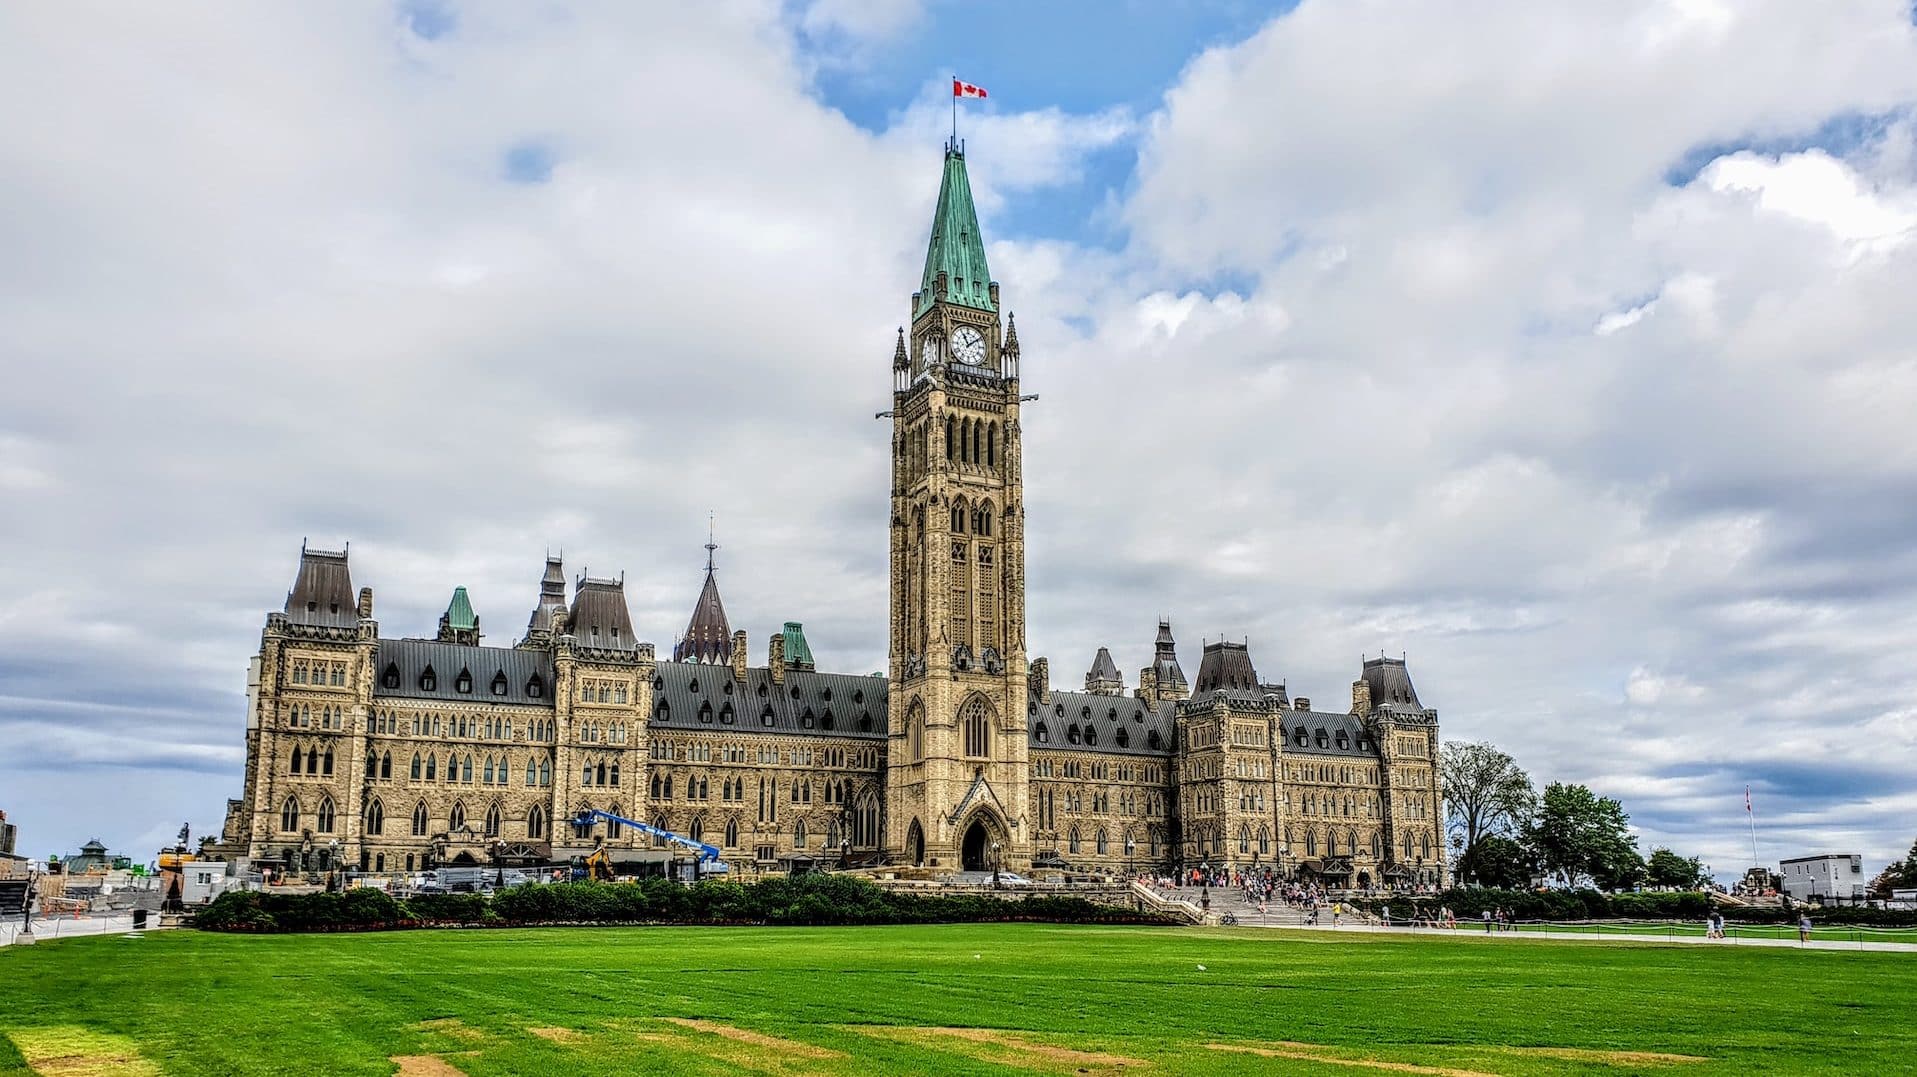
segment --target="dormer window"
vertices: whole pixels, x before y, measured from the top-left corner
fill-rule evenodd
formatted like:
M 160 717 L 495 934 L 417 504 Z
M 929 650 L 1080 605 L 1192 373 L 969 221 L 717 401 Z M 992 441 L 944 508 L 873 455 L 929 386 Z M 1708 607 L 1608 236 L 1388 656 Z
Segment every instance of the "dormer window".
M 1081 733 L 1078 725 L 1073 724 L 1067 727 L 1067 740 L 1069 744 L 1078 745 L 1081 741 Z
M 1336 734 L 1336 746 L 1340 749 L 1345 749 L 1349 747 L 1347 732 L 1341 731 Z
M 762 709 L 761 718 L 762 726 L 769 727 L 773 726 L 774 714 L 772 707 L 768 704 Z
M 543 680 L 537 673 L 528 679 L 526 687 L 526 695 L 531 698 L 539 698 L 543 696 L 544 686 Z
M 1119 747 L 1128 747 L 1129 743 L 1129 736 L 1127 731 L 1121 726 L 1116 733 L 1116 742 Z
M 836 725 L 834 716 L 829 707 L 822 715 L 820 720 L 822 729 L 829 730 L 834 730 Z
M 801 718 L 801 724 L 803 728 L 810 729 L 814 727 L 815 719 L 812 710 L 808 707 L 803 712 Z
M 1319 729 L 1316 735 L 1316 743 L 1319 748 L 1324 748 L 1329 746 L 1329 737 L 1323 729 Z
M 697 694 L 700 690 L 699 682 L 695 678 L 689 682 L 688 689 L 691 693 Z
M 382 687 L 390 690 L 400 688 L 400 675 L 397 665 L 390 662 L 382 674 Z
M 719 720 L 721 724 L 732 725 L 735 720 L 735 712 L 733 706 L 728 702 L 722 708 L 719 714 Z
M 436 690 L 436 673 L 432 666 L 428 665 L 421 673 L 419 679 L 419 688 L 423 691 L 431 692 Z
M 662 722 L 669 721 L 670 717 L 670 708 L 667 701 L 662 699 L 656 704 L 655 711 L 655 716 L 657 720 Z
M 1154 729 L 1148 732 L 1147 739 L 1147 743 L 1150 748 L 1154 750 L 1159 750 L 1162 746 L 1162 739 L 1158 730 Z
M 1042 744 L 1049 743 L 1050 738 L 1049 729 L 1046 724 L 1041 722 L 1037 725 L 1034 735 L 1036 741 Z
M 503 671 L 497 672 L 491 683 L 491 691 L 494 696 L 505 696 L 508 691 L 509 683 Z
M 473 687 L 473 678 L 467 669 L 462 668 L 455 681 L 455 690 L 462 694 L 471 694 Z
M 1084 736 L 1084 741 L 1087 746 L 1096 746 L 1098 742 L 1098 737 L 1095 728 L 1089 726 L 1085 729 Z

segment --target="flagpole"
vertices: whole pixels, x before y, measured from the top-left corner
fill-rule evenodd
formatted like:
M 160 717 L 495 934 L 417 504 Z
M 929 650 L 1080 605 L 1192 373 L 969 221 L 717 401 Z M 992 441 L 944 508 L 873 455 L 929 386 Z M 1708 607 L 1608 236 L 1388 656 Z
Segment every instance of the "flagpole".
M 952 80 L 954 87 L 951 93 L 951 136 L 953 144 L 956 145 L 956 101 L 958 96 L 956 91 L 957 77 L 953 73 Z
M 1760 866 L 1757 855 L 1757 848 L 1754 825 L 1754 810 L 1747 785 L 1747 818 L 1750 828 L 1750 835 L 1752 851 L 1753 866 Z

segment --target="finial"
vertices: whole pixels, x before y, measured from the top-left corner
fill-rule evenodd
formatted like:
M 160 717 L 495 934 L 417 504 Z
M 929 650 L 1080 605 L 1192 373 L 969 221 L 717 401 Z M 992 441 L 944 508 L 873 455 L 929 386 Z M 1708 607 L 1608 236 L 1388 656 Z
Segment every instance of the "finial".
M 715 541 L 716 513 L 709 511 L 709 529 L 708 542 L 704 547 L 708 553 L 708 562 L 707 566 L 708 576 L 715 571 L 714 554 L 718 547 Z
M 903 327 L 899 327 L 893 360 L 895 369 L 905 369 L 908 365 L 909 359 Z
M 1019 347 L 1014 314 L 1008 312 L 1007 319 L 1007 330 L 1002 348 L 1007 353 L 1017 355 Z

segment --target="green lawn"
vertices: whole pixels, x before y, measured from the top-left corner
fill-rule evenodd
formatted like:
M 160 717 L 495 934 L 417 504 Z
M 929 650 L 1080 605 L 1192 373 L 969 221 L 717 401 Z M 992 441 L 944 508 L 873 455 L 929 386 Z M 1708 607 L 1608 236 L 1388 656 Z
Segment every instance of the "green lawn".
M 163 931 L 142 939 L 85 938 L 0 950 L 0 1071 L 159 1073 L 391 1073 L 402 1056 L 410 1073 L 1119 1073 L 1533 1073 L 1911 1072 L 1917 1053 L 1917 955 L 1478 939 L 1467 933 L 1418 936 L 1005 925 L 829 929 L 528 929 L 257 937 Z

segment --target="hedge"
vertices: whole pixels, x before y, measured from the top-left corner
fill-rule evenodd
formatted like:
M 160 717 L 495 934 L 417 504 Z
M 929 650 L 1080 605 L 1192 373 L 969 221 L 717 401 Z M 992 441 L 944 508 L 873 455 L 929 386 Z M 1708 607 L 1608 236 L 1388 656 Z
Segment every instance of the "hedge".
M 237 890 L 222 895 L 195 919 L 197 927 L 221 931 L 284 932 L 382 929 L 440 924 L 522 925 L 611 923 L 829 925 L 1010 921 L 1014 920 L 1075 923 L 1173 924 L 1171 917 L 1097 904 L 1078 897 L 1029 895 L 1013 901 L 972 894 L 920 894 L 887 890 L 861 878 L 843 875 L 811 874 L 741 883 L 715 879 L 688 886 L 657 877 L 633 883 L 582 882 L 522 885 L 493 893 L 418 895 L 402 902 L 377 889 L 353 889 L 344 893 L 284 894 Z

